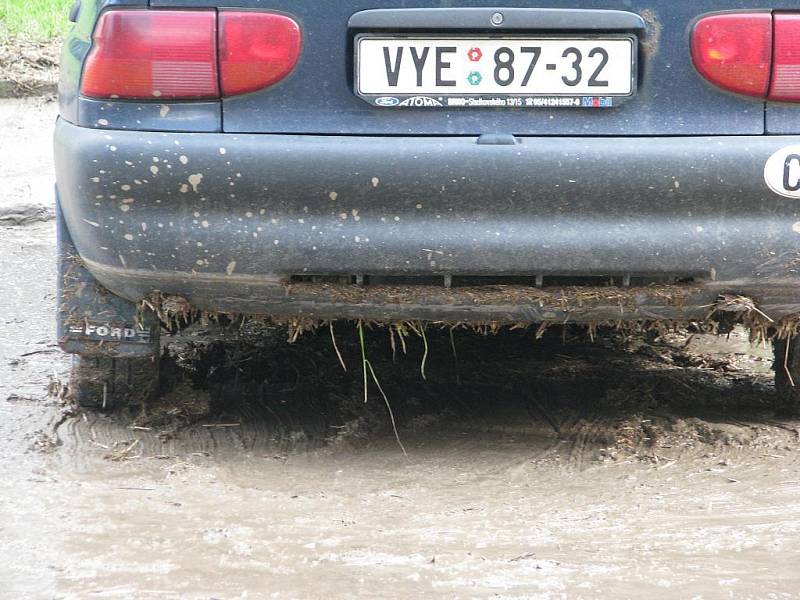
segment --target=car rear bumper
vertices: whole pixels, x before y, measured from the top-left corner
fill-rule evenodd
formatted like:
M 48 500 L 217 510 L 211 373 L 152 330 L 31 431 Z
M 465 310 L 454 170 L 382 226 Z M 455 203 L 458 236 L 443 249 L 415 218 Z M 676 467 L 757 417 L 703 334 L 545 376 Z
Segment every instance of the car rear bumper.
M 187 297 L 199 309 L 291 316 L 535 321 L 560 319 L 697 318 L 721 292 L 749 295 L 777 317 L 799 311 L 800 204 L 771 192 L 763 180 L 764 163 L 775 150 L 800 142 L 797 137 L 517 138 L 515 143 L 479 143 L 476 137 L 381 137 L 128 132 L 85 129 L 60 121 L 56 130 L 56 165 L 62 213 L 73 241 L 92 274 L 113 292 L 135 302 L 155 290 Z M 595 277 L 635 286 L 621 296 L 607 293 L 567 302 L 546 288 L 554 277 Z M 474 286 L 484 278 L 529 277 L 546 287 L 512 286 L 505 301 L 495 286 Z M 666 300 L 657 287 L 634 287 L 649 280 L 693 282 Z M 329 283 L 336 276 L 380 284 L 373 287 Z M 471 283 L 466 287 L 444 287 L 461 277 Z M 480 142 L 508 142 L 512 138 L 494 137 Z

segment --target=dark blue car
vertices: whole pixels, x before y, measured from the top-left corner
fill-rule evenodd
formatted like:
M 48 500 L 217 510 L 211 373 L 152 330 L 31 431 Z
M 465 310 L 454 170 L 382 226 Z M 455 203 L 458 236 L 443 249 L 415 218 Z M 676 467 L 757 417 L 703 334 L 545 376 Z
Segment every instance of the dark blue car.
M 158 388 L 159 319 L 172 310 L 268 315 L 275 318 L 397 320 L 506 324 L 749 319 L 777 338 L 777 384 L 783 401 L 793 402 L 800 361 L 792 324 L 800 306 L 800 13 L 790 0 L 541 0 L 508 0 L 498 7 L 481 0 L 335 0 L 79 0 L 65 47 L 60 84 L 60 115 L 55 134 L 61 278 L 60 337 L 63 348 L 76 356 L 73 392 L 82 404 L 105 406 L 154 394 Z

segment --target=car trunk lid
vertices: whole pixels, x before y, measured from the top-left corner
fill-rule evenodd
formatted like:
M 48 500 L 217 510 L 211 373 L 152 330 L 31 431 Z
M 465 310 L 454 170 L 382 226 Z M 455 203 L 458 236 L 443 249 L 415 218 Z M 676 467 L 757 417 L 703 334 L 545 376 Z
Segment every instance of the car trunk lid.
M 410 10 L 403 0 L 386 0 L 380 8 L 392 9 L 389 20 L 363 18 L 375 5 L 364 0 L 317 2 L 293 0 L 230 0 L 224 8 L 266 10 L 293 16 L 303 31 L 303 51 L 295 71 L 282 82 L 264 90 L 223 100 L 223 127 L 225 132 L 386 135 L 475 135 L 500 133 L 521 136 L 591 136 L 763 134 L 764 130 L 764 103 L 724 93 L 708 84 L 695 71 L 689 55 L 688 29 L 698 16 L 709 11 L 737 8 L 738 3 L 715 0 L 679 2 L 572 0 L 549 0 L 532 9 L 528 0 L 505 0 L 503 8 L 494 8 L 475 0 L 452 2 L 418 0 Z M 508 39 L 518 36 L 604 37 L 629 35 L 635 42 L 634 60 L 635 92 L 630 98 L 603 102 L 604 94 L 581 93 L 579 107 L 563 107 L 550 105 L 457 107 L 449 106 L 396 106 L 392 99 L 381 104 L 356 94 L 356 43 L 359 36 L 372 34 L 386 38 L 414 35 L 427 38 L 468 35 L 473 39 Z M 643 24 L 643 28 L 616 26 L 602 18 L 615 10 Z M 562 17 L 560 22 L 543 29 L 542 8 Z M 153 7 L 186 6 L 187 0 L 150 0 Z M 519 19 L 506 13 L 525 14 L 529 9 L 529 28 L 519 27 Z M 490 62 L 480 75 L 490 80 L 498 63 Z M 393 48 L 386 64 L 396 66 L 398 49 Z M 191 6 L 217 6 L 213 0 L 196 0 Z M 413 59 L 407 47 L 406 62 Z M 582 9 L 602 12 L 582 14 Z M 759 8 L 756 0 L 747 8 Z M 574 71 L 563 71 L 568 79 Z M 496 25 L 492 19 L 505 21 Z

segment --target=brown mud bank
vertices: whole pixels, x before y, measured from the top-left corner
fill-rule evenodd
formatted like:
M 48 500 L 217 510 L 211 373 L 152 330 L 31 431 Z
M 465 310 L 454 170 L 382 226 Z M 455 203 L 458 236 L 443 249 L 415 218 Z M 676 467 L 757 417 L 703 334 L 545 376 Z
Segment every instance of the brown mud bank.
M 61 40 L 34 41 L 16 37 L 8 38 L 0 38 L 0 98 L 17 98 L 29 96 L 51 95 L 56 93 L 57 85 L 59 56 L 62 44 Z

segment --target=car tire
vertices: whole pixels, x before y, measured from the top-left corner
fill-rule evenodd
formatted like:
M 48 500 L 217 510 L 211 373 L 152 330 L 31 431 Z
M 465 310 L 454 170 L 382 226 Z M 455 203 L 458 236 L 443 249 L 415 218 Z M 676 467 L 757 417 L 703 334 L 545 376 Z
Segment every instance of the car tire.
M 106 356 L 88 357 L 74 355 L 69 386 L 70 396 L 78 406 L 89 409 L 110 412 L 123 406 L 143 404 L 157 395 L 159 387 L 159 360 L 157 354 L 151 357 L 116 358 Z
M 793 336 L 787 339 L 775 339 L 773 343 L 774 355 L 773 369 L 775 373 L 775 386 L 777 395 L 776 410 L 779 414 L 787 414 L 796 415 L 800 406 L 800 336 Z

